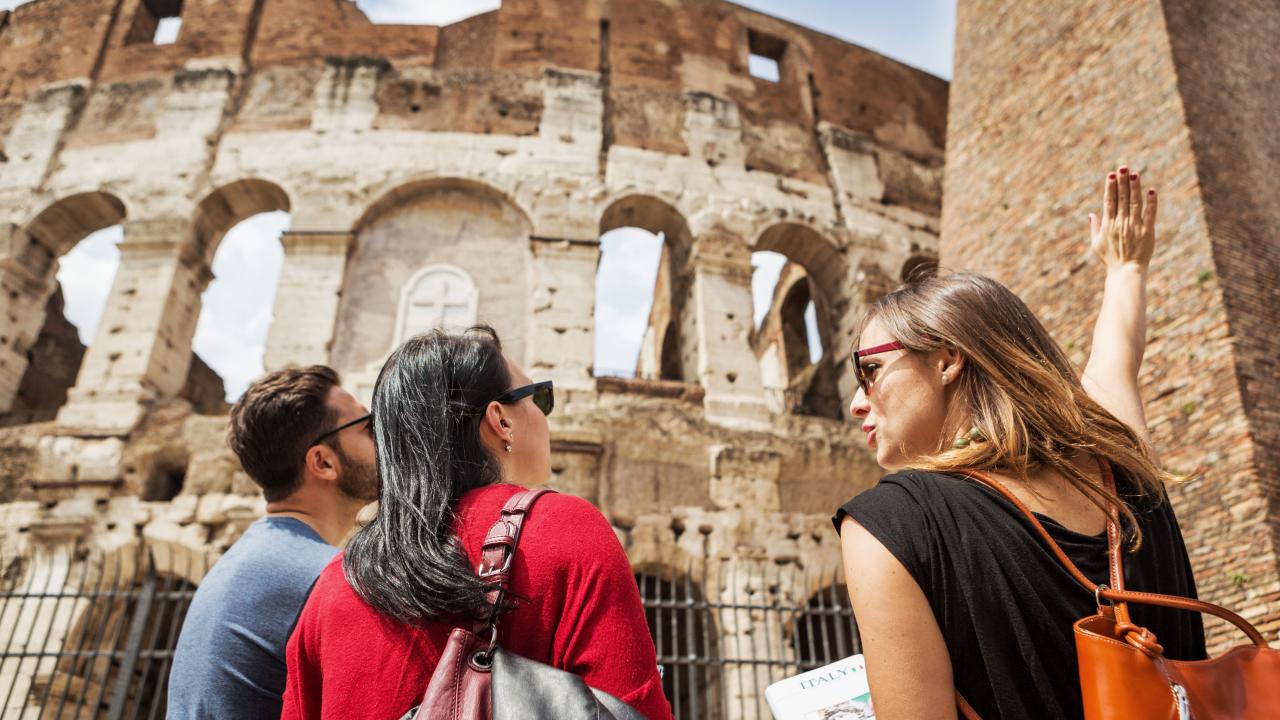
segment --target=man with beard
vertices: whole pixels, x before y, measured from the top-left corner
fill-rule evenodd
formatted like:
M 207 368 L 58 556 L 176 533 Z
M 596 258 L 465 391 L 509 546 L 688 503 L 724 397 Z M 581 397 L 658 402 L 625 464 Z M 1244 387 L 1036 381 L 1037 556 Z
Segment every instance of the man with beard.
M 318 575 L 352 531 L 360 508 L 377 498 L 376 455 L 368 409 L 339 386 L 337 372 L 323 365 L 272 372 L 252 385 L 231 410 L 228 442 L 247 474 L 263 489 L 268 514 L 251 525 L 203 579 L 193 599 L 176 648 L 170 677 L 167 718 L 182 720 L 202 718 L 279 718 L 286 678 L 285 651 L 290 633 Z

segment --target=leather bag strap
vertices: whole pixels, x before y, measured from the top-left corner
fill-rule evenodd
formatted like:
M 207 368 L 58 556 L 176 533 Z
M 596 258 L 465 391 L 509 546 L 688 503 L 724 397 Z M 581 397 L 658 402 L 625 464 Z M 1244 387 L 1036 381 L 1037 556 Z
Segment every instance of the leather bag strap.
M 1080 585 L 1100 598 L 1106 598 L 1122 610 L 1123 620 L 1127 623 L 1127 610 L 1121 604 L 1130 602 L 1154 605 L 1209 614 L 1230 622 L 1246 634 L 1255 646 L 1268 647 L 1267 642 L 1254 626 L 1235 613 L 1220 606 L 1195 599 L 1152 593 L 1129 591 L 1123 588 L 1122 552 L 1119 541 L 1118 510 L 1110 507 L 1108 519 L 1108 548 L 1111 577 L 1114 587 L 1096 586 L 1079 570 L 1026 505 L 998 481 L 982 472 L 965 470 L 965 475 L 998 491 L 1026 517 L 1054 555 Z M 1115 491 L 1109 466 L 1103 465 L 1103 476 L 1109 490 Z
M 515 551 L 519 541 L 524 520 L 537 500 L 544 495 L 556 491 L 546 488 L 534 489 L 513 494 L 501 509 L 499 518 L 488 530 L 481 549 L 481 560 L 477 568 L 477 574 L 487 587 L 486 596 L 491 609 L 488 618 L 477 624 L 475 630 L 478 634 L 488 628 L 492 636 L 491 645 L 496 639 L 496 626 L 498 618 L 503 611 L 502 602 L 508 588 Z

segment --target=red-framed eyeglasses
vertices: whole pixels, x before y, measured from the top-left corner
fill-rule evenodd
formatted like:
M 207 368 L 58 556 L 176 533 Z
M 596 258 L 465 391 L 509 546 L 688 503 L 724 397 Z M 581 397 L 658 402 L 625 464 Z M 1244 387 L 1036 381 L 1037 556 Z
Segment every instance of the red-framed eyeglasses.
M 870 386 L 873 379 L 872 374 L 859 362 L 860 358 L 892 351 L 906 349 L 902 343 L 897 341 L 854 351 L 851 357 L 851 361 L 858 384 L 866 395 L 870 395 Z

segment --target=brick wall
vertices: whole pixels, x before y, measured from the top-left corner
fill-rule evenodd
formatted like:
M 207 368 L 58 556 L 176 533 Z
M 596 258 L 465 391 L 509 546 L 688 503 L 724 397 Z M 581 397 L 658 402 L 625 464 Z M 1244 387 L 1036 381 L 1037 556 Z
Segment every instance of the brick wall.
M 1280 570 L 1276 473 L 1280 439 L 1276 328 L 1280 315 L 1275 228 L 1280 226 L 1280 132 L 1274 112 L 1277 63 L 1274 47 L 1280 9 L 1257 2 L 1202 9 L 1203 3 L 1175 0 L 1111 3 L 1081 0 L 1036 4 L 989 0 L 959 2 L 955 69 L 949 110 L 941 262 L 945 268 L 977 270 L 1005 282 L 1025 299 L 1078 364 L 1085 359 L 1102 283 L 1102 268 L 1088 256 L 1087 213 L 1096 209 L 1103 172 L 1125 162 L 1161 191 L 1159 246 L 1152 264 L 1147 357 L 1141 376 L 1148 415 L 1163 466 L 1194 478 L 1172 490 L 1202 595 L 1240 611 L 1273 639 L 1280 628 Z M 1210 623 L 1212 645 L 1239 641 L 1227 627 Z

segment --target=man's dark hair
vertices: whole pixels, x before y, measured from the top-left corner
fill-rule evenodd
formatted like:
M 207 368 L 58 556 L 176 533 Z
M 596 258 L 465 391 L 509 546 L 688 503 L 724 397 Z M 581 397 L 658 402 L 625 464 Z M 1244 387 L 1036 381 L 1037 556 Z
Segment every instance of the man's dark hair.
M 262 487 L 266 501 L 272 502 L 288 497 L 299 485 L 306 451 L 313 445 L 314 439 L 336 425 L 335 413 L 326 403 L 330 389 L 340 383 L 337 373 L 327 366 L 315 365 L 311 367 L 286 369 L 270 373 L 251 385 L 231 409 L 228 443 L 251 479 Z

